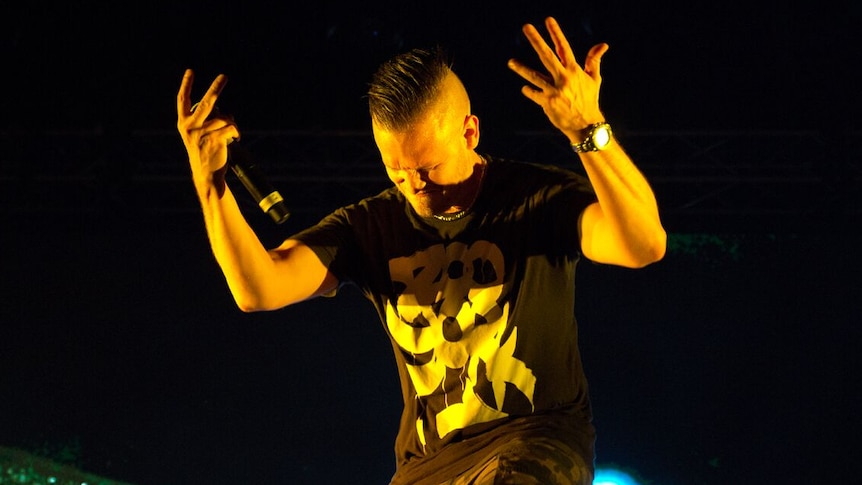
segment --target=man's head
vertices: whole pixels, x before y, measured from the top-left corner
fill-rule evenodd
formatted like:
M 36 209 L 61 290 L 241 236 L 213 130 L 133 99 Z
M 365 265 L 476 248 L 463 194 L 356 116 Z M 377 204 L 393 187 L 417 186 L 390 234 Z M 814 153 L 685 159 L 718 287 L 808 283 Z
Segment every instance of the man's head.
M 368 94 L 373 133 L 388 175 L 418 214 L 424 217 L 465 209 L 471 204 L 478 187 L 475 182 L 474 168 L 481 160 L 475 152 L 479 137 L 478 119 L 471 114 L 469 97 L 462 83 L 450 68 L 441 49 L 427 50 L 415 49 L 385 62 L 373 76 Z

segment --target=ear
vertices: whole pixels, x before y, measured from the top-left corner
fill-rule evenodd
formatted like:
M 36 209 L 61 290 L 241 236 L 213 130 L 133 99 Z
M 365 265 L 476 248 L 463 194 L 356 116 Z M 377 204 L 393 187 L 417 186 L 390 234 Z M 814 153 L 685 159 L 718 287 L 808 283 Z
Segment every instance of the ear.
M 479 120 L 477 116 L 470 114 L 465 118 L 463 134 L 467 149 L 472 150 L 478 146 L 480 135 L 479 124 Z

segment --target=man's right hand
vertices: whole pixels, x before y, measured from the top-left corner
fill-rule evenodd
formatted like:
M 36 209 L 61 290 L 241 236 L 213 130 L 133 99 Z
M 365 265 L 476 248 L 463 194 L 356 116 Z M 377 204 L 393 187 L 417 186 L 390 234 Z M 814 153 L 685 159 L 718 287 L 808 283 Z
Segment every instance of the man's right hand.
M 205 94 L 198 103 L 192 104 L 190 97 L 195 74 L 189 68 L 185 73 L 177 97 L 177 127 L 189 156 L 189 160 L 195 185 L 201 195 L 210 187 L 216 187 L 220 195 L 224 189 L 224 174 L 228 156 L 227 145 L 241 136 L 233 120 L 217 114 L 216 102 L 227 81 L 226 76 L 222 74 L 216 77 Z

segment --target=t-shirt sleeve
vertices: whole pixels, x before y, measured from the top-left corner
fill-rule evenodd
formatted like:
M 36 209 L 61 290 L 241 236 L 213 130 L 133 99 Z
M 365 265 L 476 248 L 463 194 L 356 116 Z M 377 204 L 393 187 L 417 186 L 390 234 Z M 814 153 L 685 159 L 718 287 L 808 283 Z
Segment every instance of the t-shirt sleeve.
M 580 218 L 583 212 L 588 206 L 597 201 L 597 198 L 591 183 L 587 178 L 576 174 L 573 174 L 566 178 L 559 188 L 559 192 L 551 197 L 556 200 L 557 206 L 566 207 L 571 212 L 568 218 L 563 220 L 569 220 L 573 223 L 567 224 L 558 222 L 556 225 L 560 233 L 555 236 L 568 240 L 577 241 L 577 248 L 581 252 L 580 239 Z
M 349 214 L 346 208 L 340 208 L 322 219 L 316 224 L 295 234 L 290 238 L 300 241 L 311 249 L 328 269 L 339 281 L 339 286 L 352 282 L 356 282 L 359 276 L 358 261 L 360 261 L 358 244 L 354 230 L 351 226 Z

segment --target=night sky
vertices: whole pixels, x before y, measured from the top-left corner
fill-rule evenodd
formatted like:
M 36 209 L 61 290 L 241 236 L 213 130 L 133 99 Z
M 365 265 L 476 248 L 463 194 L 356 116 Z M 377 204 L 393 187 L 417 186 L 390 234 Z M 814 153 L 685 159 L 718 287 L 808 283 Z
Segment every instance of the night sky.
M 4 71 L 0 212 L 0 447 L 16 447 L 71 463 L 89 472 L 138 485 L 269 483 L 386 483 L 391 474 L 400 397 L 391 349 L 371 306 L 351 287 L 336 297 L 307 302 L 275 312 L 245 315 L 236 308 L 208 246 L 191 185 L 176 209 L 142 210 L 170 184 L 142 176 L 154 162 L 142 154 L 159 151 L 184 171 L 184 153 L 175 128 L 175 95 L 185 68 L 196 69 L 198 94 L 222 71 L 230 77 L 221 105 L 245 130 L 368 130 L 364 89 L 376 64 L 405 49 L 439 43 L 449 50 L 482 122 L 484 149 L 495 152 L 514 132 L 551 129 L 538 108 L 519 94 L 521 81 L 505 67 L 508 57 L 536 61 L 520 31 L 521 24 L 556 15 L 580 59 L 593 43 L 611 44 L 603 62 L 602 107 L 620 133 L 660 131 L 811 132 L 842 141 L 860 139 L 860 8 L 848 2 L 789 7 L 779 2 L 670 5 L 533 1 L 505 7 L 497 3 L 401 3 L 345 6 L 340 3 L 101 3 L 80 1 L 57 5 L 9 7 L 0 20 Z M 637 272 L 583 262 L 578 277 L 578 319 L 598 430 L 598 462 L 626 467 L 655 485 L 790 483 L 833 483 L 859 474 L 859 301 L 859 148 L 838 162 L 827 157 L 800 161 L 835 185 L 834 198 L 799 191 L 821 208 L 770 222 L 737 209 L 716 220 L 669 211 L 665 222 L 673 244 L 664 261 Z M 71 169 L 90 159 L 99 159 L 110 181 L 124 176 L 152 181 L 128 200 Z M 328 212 L 324 204 L 279 226 L 249 211 L 250 220 L 268 242 L 279 240 Z M 96 136 L 108 141 L 93 154 L 72 146 Z M 135 145 L 142 139 L 168 140 L 155 148 Z M 752 199 L 773 197 L 752 186 Z

